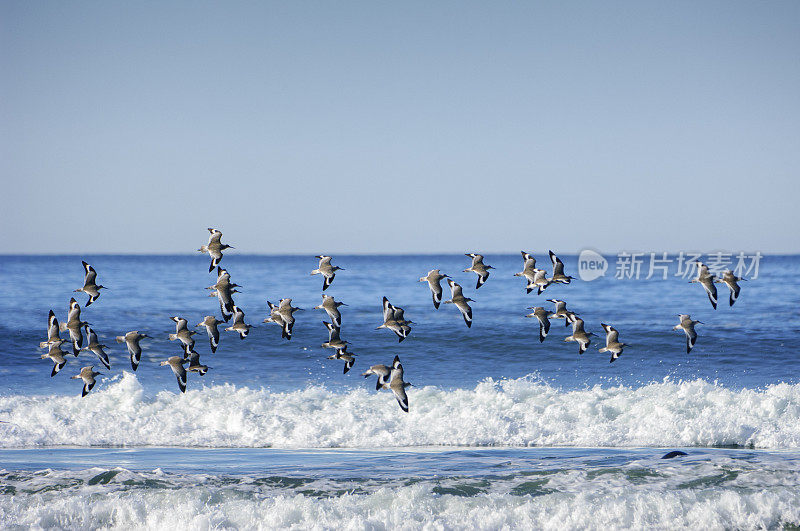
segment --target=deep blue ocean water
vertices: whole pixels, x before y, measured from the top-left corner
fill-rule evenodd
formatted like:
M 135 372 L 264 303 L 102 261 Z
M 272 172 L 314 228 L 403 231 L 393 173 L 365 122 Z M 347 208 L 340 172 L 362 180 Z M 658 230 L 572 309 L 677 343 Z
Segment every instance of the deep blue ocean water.
M 357 360 L 352 372 L 342 374 L 342 361 L 327 360 L 325 312 L 311 309 L 321 302 L 322 277 L 308 274 L 317 266 L 313 256 L 245 256 L 232 251 L 222 261 L 241 291 L 234 298 L 254 326 L 246 340 L 224 331 L 216 354 L 211 354 L 203 328 L 195 337 L 201 360 L 212 368 L 204 378 L 190 373 L 187 394 L 181 395 L 172 372 L 158 363 L 181 352 L 180 344 L 166 340 L 175 327 L 169 316 L 182 315 L 193 325 L 220 309 L 204 288 L 216 282 L 206 256 L 7 256 L 0 258 L 1 321 L 0 340 L 0 521 L 4 526 L 83 527 L 163 527 L 180 522 L 193 527 L 417 527 L 432 523 L 445 527 L 757 527 L 800 523 L 800 360 L 796 347 L 800 342 L 800 256 L 764 256 L 756 279 L 743 282 L 740 299 L 729 308 L 726 287 L 719 284 L 719 308 L 714 311 L 700 286 L 680 277 L 616 280 L 612 268 L 603 279 L 552 286 L 541 295 L 525 294 L 521 255 L 487 255 L 485 261 L 496 268 L 478 291 L 466 256 L 336 256 L 333 263 L 343 267 L 327 292 L 342 302 L 342 332 Z M 107 291 L 81 314 L 109 347 L 112 364 L 89 395 L 80 399 L 81 383 L 68 379 L 86 364 L 101 365 L 86 352 L 51 379 L 51 361 L 38 359 L 50 308 L 64 321 L 71 295 L 83 303 L 81 258 L 92 264 Z M 544 343 L 539 343 L 537 321 L 525 318 L 530 305 L 553 309 L 547 298 L 563 298 L 598 336 L 581 357 L 576 344 L 562 342 L 572 329 L 555 319 Z M 473 300 L 474 325 L 467 329 L 456 307 L 444 304 L 435 311 L 426 284 L 416 281 L 434 267 L 450 274 Z M 411 412 L 402 413 L 390 393 L 374 391 L 374 381 L 359 376 L 370 364 L 389 363 L 397 354 L 404 366 Z M 292 341 L 281 340 L 279 327 L 262 323 L 270 301 L 285 297 L 300 307 Z M 404 309 L 413 331 L 401 344 L 389 330 L 380 330 L 382 296 Z M 126 351 L 113 337 L 135 329 L 149 334 L 139 370 L 132 374 Z M 597 351 L 603 344 L 601 321 L 614 325 L 629 346 L 616 363 Z M 671 330 L 680 312 L 701 320 L 696 347 L 686 355 L 684 333 Z M 671 448 L 682 448 L 689 456 L 667 461 L 658 458 Z M 578 277 L 576 256 L 562 256 L 568 273 Z M 540 267 L 551 268 L 546 253 L 536 254 Z
M 321 303 L 321 277 L 308 275 L 317 265 L 313 257 L 240 256 L 230 252 L 222 262 L 243 292 L 234 297 L 254 327 L 244 342 L 231 332 L 223 332 L 218 354 L 212 356 L 205 337 L 198 333 L 196 350 L 213 370 L 202 379 L 192 377 L 190 385 L 234 384 L 288 391 L 316 383 L 337 388 L 366 386 L 355 374 L 375 363 L 389 363 L 396 353 L 402 359 L 408 380 L 419 386 L 470 388 L 485 378 L 518 378 L 531 374 L 559 388 L 572 389 L 599 384 L 641 385 L 666 378 L 717 381 L 732 388 L 757 387 L 779 382 L 798 382 L 800 361 L 793 348 L 800 340 L 800 289 L 793 280 L 800 272 L 800 257 L 769 256 L 762 259 L 758 280 L 743 283 L 742 296 L 732 308 L 727 305 L 727 288 L 720 284 L 720 306 L 714 311 L 700 286 L 679 278 L 624 281 L 611 278 L 552 285 L 541 296 L 525 294 L 524 280 L 512 274 L 522 269 L 519 255 L 487 256 L 485 262 L 496 267 L 485 286 L 475 291 L 475 274 L 461 272 L 470 262 L 465 256 L 340 256 L 333 260 L 343 268 L 327 292 L 344 302 L 342 335 L 358 358 L 352 373 L 342 376 L 341 362 L 325 360 L 330 351 L 319 346 L 327 339 L 324 311 L 311 309 Z M 49 360 L 36 361 L 50 308 L 64 321 L 72 291 L 83 284 L 82 257 L 99 271 L 99 282 L 111 288 L 81 314 L 106 344 L 114 365 L 111 375 L 130 369 L 124 345 L 114 343 L 115 336 L 138 328 L 156 339 L 144 341 L 144 360 L 136 375 L 147 392 L 175 388 L 170 370 L 155 363 L 181 352 L 179 343 L 166 340 L 175 327 L 169 316 L 182 315 L 195 325 L 207 314 L 219 315 L 218 303 L 203 288 L 216 282 L 216 275 L 207 273 L 202 256 L 93 256 L 3 257 L 0 273 L 4 292 L 0 375 L 14 373 L 2 386 L 6 392 L 74 393 L 80 384 L 62 377 L 49 379 Z M 525 318 L 527 306 L 553 307 L 546 298 L 561 298 L 586 321 L 586 329 L 600 335 L 586 354 L 578 357 L 576 344 L 562 341 L 570 333 L 561 320 L 553 320 L 551 336 L 540 345 L 536 321 Z M 456 278 L 473 302 L 474 324 L 468 330 L 454 306 L 433 307 L 427 285 L 416 281 L 434 266 Z M 292 341 L 281 340 L 279 327 L 262 323 L 267 314 L 266 300 L 276 301 L 289 296 L 299 308 Z M 389 330 L 374 330 L 382 323 L 381 296 L 406 309 L 406 317 L 414 321 L 411 336 L 400 344 Z M 596 353 L 603 340 L 600 322 L 609 322 L 620 331 L 621 340 L 632 345 L 617 363 L 609 364 L 607 355 Z M 672 330 L 679 313 L 688 313 L 706 324 L 697 326 L 699 339 L 691 354 L 684 353 L 684 334 Z M 564 257 L 568 273 L 576 274 L 576 257 Z M 71 361 L 66 371 L 93 360 L 86 352 L 79 363 Z M 74 296 L 84 304 L 87 296 L 77 292 Z M 546 254 L 539 257 L 540 264 L 549 264 Z

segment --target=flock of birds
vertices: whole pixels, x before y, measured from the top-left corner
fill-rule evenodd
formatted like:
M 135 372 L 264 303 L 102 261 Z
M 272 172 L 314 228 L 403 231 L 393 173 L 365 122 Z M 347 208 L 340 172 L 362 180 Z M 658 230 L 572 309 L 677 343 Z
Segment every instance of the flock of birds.
M 209 227 L 210 240 L 197 251 L 210 255 L 209 272 L 217 271 L 216 283 L 206 288 L 218 299 L 222 320 L 208 314 L 195 328 L 205 327 L 212 353 L 216 352 L 220 339 L 219 326 L 231 322 L 224 330 L 237 333 L 243 341 L 253 326 L 245 322 L 245 314 L 234 302 L 233 295 L 239 285 L 232 282 L 229 272 L 219 266 L 224 250 L 234 248 L 221 242 L 222 232 Z M 81 319 L 81 305 L 72 297 L 66 322 L 60 324 L 53 310 L 49 312 L 46 341 L 40 342 L 39 347 L 48 351 L 40 356 L 53 362 L 51 377 L 56 375 L 66 364 L 69 353 L 61 348 L 67 341 L 60 336 L 67 331 L 75 358 L 83 351 L 93 353 L 107 370 L 111 368 L 109 357 L 89 323 Z M 183 354 L 161 361 L 159 365 L 171 367 L 181 391 L 185 393 L 189 371 L 204 376 L 210 368 L 200 362 L 200 355 L 195 349 L 195 330 L 190 330 L 188 320 L 172 315 L 176 328 L 168 340 L 181 342 Z M 526 316 L 539 322 L 539 341 L 543 342 L 549 332 L 552 319 L 565 319 L 565 326 L 572 325 L 572 333 L 563 340 L 578 343 L 580 355 L 586 351 L 594 334 L 585 330 L 583 319 L 576 313 L 567 309 L 566 301 L 556 299 L 547 299 L 556 306 L 553 312 L 541 306 L 529 307 L 533 312 Z M 472 299 L 464 296 L 462 286 L 438 269 L 433 269 L 418 282 L 426 282 L 431 292 L 434 308 L 438 309 L 441 303 L 452 304 L 459 310 L 467 327 L 472 325 Z M 328 359 L 344 360 L 344 374 L 354 366 L 356 356 L 347 350 L 349 343 L 340 337 L 342 317 L 338 307 L 346 305 L 323 292 L 322 303 L 314 308 L 325 311 L 330 321 L 322 321 L 328 331 L 328 340 L 321 345 L 335 351 Z M 547 271 L 536 267 L 536 259 L 529 253 L 522 250 L 523 270 L 514 274 L 527 280 L 526 293 L 536 290 L 539 295 L 553 284 L 568 284 L 575 278 L 565 274 L 563 262 L 551 251 L 552 273 L 548 278 Z M 361 376 L 377 376 L 376 390 L 391 390 L 403 411 L 408 412 L 409 405 L 406 390 L 411 384 L 404 381 L 404 373 L 400 358 L 396 355 L 391 365 L 372 365 Z M 744 280 L 728 270 L 718 279 L 705 264 L 697 262 L 698 270 L 697 277 L 689 282 L 702 284 L 713 307 L 717 309 L 717 283 L 725 283 L 730 291 L 729 303 L 732 307 L 741 292 L 738 282 Z M 292 299 L 286 297 L 275 304 L 268 300 L 269 314 L 262 322 L 280 325 L 282 339 L 291 340 L 297 307 L 292 306 Z M 405 318 L 404 310 L 382 297 L 383 322 L 377 329 L 390 329 L 401 343 L 410 334 L 412 321 Z M 141 359 L 142 349 L 139 341 L 151 337 L 135 329 L 115 338 L 118 343 L 126 343 L 132 369 L 136 371 Z M 619 332 L 610 324 L 600 323 L 605 332 L 605 345 L 598 352 L 611 354 L 610 363 L 619 358 L 627 344 L 619 341 Z M 97 284 L 97 271 L 83 260 L 85 275 L 83 287 L 73 290 L 89 295 L 86 307 L 97 301 L 104 286 Z M 340 267 L 332 265 L 332 256 L 318 255 L 319 265 L 310 274 L 323 276 L 322 292 L 330 287 Z M 462 271 L 477 274 L 476 290 L 485 284 L 493 267 L 484 263 L 484 257 L 476 253 L 466 253 L 472 260 L 471 266 Z M 695 324 L 703 324 L 686 314 L 679 314 L 679 323 L 672 329 L 684 331 L 686 338 L 686 353 L 690 352 L 697 339 Z M 91 364 L 70 378 L 83 381 L 82 396 L 86 396 L 96 383 L 97 373 Z M 443 291 L 441 282 L 446 279 L 451 291 L 451 299 L 442 301 Z

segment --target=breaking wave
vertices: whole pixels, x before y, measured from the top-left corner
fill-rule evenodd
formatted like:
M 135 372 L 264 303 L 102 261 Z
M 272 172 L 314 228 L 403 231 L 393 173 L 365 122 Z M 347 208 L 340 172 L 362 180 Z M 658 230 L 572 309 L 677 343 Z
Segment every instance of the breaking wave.
M 226 385 L 188 389 L 184 396 L 166 390 L 148 397 L 134 374 L 129 373 L 96 389 L 85 398 L 58 395 L 44 396 L 0 396 L 0 443 L 1 447 L 82 446 L 134 446 L 322 448 L 338 448 L 444 446 L 709 447 L 800 448 L 800 384 L 774 384 L 761 389 L 734 390 L 702 380 L 652 383 L 638 387 L 594 387 L 567 391 L 530 378 L 481 382 L 472 389 L 443 390 L 435 387 L 409 388 L 410 414 L 402 413 L 390 392 L 357 389 L 340 392 L 317 386 L 286 393 Z

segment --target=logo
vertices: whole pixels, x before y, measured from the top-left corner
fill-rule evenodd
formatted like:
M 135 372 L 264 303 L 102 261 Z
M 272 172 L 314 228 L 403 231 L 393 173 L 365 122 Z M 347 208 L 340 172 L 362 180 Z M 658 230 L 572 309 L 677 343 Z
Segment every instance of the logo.
M 602 276 L 604 276 L 608 268 L 608 263 L 606 259 L 595 250 L 585 249 L 580 252 L 578 260 L 578 267 L 579 277 L 584 281 L 592 281 Z

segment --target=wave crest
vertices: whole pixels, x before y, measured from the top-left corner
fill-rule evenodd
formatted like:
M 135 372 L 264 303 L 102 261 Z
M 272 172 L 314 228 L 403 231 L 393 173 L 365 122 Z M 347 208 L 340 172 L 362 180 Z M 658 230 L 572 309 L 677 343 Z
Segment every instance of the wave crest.
M 800 384 L 775 384 L 762 389 L 733 390 L 702 380 L 675 382 L 667 380 L 638 387 L 595 387 L 567 391 L 527 378 L 498 381 L 487 379 L 472 389 L 443 390 L 435 387 L 409 388 L 411 412 L 403 414 L 390 393 L 359 389 L 336 393 L 319 386 L 286 393 L 224 384 L 188 390 L 184 396 L 166 390 L 148 397 L 134 374 L 128 372 L 83 399 L 63 396 L 0 396 L 0 419 L 9 422 L 0 425 L 0 446 L 8 448 L 59 445 L 96 446 L 266 447 L 289 448 L 455 446 L 699 447 L 734 446 L 765 448 L 800 448 Z

